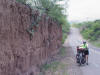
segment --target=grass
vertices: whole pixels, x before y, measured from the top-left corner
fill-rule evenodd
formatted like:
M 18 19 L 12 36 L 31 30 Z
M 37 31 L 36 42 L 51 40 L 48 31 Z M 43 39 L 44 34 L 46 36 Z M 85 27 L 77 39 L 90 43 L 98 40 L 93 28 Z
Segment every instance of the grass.
M 53 75 L 60 75 L 62 72 L 63 75 L 67 75 L 67 71 L 66 70 L 67 64 L 65 64 L 61 62 L 53 61 L 55 62 L 53 62 L 50 64 L 45 64 L 42 66 L 42 70 L 45 72 L 51 72 L 52 74 Z M 44 74 L 46 73 L 42 74 L 40 75 L 46 75 Z
M 67 33 L 63 33 L 62 42 L 63 45 L 67 37 Z
M 100 47 L 100 39 L 96 41 L 90 41 L 90 43 L 97 47 Z
M 93 45 L 97 47 L 100 47 L 100 39 L 93 41 L 87 38 L 88 34 L 87 36 L 86 34 L 81 32 L 82 35 L 84 39 L 88 40 L 88 42 L 89 42 Z
M 65 49 L 67 48 L 63 47 L 61 48 L 59 54 L 60 52 L 60 56 L 65 56 L 66 54 L 66 50 Z
M 50 63 L 51 64 L 46 64 L 42 65 L 42 69 L 43 71 L 47 71 L 47 70 L 51 69 L 55 72 L 56 71 L 59 64 L 59 62 L 55 62 L 57 61 Z
M 47 75 L 44 73 L 48 72 L 52 73 L 49 75 L 67 75 L 67 73 L 66 68 L 68 64 L 66 63 L 61 62 L 63 61 L 54 61 L 50 63 L 47 63 L 41 66 L 41 68 L 43 72 L 43 73 L 39 75 Z M 66 52 L 65 47 L 62 47 L 60 50 L 60 54 L 58 55 L 62 56 L 60 57 L 65 56 Z

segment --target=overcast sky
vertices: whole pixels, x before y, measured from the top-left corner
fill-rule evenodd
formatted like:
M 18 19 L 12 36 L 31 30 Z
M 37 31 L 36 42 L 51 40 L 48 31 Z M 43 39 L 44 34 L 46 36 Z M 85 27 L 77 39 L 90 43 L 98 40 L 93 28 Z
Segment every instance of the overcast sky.
M 68 13 L 69 17 L 68 15 L 68 20 L 71 21 L 82 21 L 91 20 L 100 19 L 100 0 L 70 0 L 69 2 Z

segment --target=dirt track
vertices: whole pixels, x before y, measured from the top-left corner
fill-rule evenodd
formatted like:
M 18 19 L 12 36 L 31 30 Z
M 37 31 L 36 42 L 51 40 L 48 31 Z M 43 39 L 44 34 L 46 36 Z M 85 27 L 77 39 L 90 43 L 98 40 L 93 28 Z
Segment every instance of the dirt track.
M 62 57 L 58 55 L 55 57 L 61 60 L 55 60 L 58 61 L 60 63 L 57 68 L 56 71 L 53 72 L 52 69 L 45 72 L 47 73 L 44 75 L 83 75 L 83 74 L 79 66 L 78 65 L 77 63 L 76 65 L 75 57 L 74 53 L 72 49 L 68 43 L 68 40 L 66 40 L 64 45 L 63 45 L 65 48 L 65 53 L 64 57 Z
M 66 47 L 66 58 L 63 60 L 61 61 L 67 63 L 68 65 L 67 64 L 67 68 L 66 71 L 67 69 L 67 74 L 70 75 L 82 75 L 83 74 L 80 68 L 76 62 L 75 55 L 70 45 L 68 45 L 70 44 L 65 42 L 64 46 Z
M 88 43 L 89 51 L 89 62 L 88 60 L 89 65 L 88 66 L 86 65 L 80 67 L 81 71 L 82 69 L 83 75 L 100 75 L 100 57 L 99 59 L 100 55 L 100 48 L 97 48 L 91 45 L 87 42 Z M 80 34 L 78 29 L 77 28 L 73 28 L 72 26 L 70 34 L 68 37 L 69 41 L 69 45 L 72 47 L 72 51 L 73 51 L 75 55 L 76 53 L 76 46 L 81 45 L 84 40 Z

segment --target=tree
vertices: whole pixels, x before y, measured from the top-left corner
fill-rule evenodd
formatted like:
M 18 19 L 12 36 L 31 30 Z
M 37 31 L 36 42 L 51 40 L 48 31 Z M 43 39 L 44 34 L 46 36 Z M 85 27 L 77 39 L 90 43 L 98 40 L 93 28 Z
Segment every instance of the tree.
M 95 20 L 97 21 L 84 22 L 79 24 L 81 29 L 82 29 L 81 32 L 85 38 L 90 40 L 93 41 L 98 40 L 100 37 L 100 20 Z M 84 29 L 83 30 L 83 28 L 84 28 Z
M 70 26 L 69 25 L 68 21 L 67 21 L 67 15 L 65 15 L 63 11 L 67 10 L 62 6 L 59 4 L 56 3 L 60 1 L 63 1 L 63 0 L 30 0 L 30 1 L 26 0 L 25 1 L 22 0 L 18 0 L 19 2 L 24 2 L 24 3 L 27 1 L 27 4 L 31 4 L 31 7 L 33 10 L 38 10 L 41 14 L 45 13 L 46 14 L 59 24 L 58 25 L 62 25 L 62 29 L 65 34 L 65 35 L 68 35 L 66 33 L 68 33 L 69 29 Z M 65 33 L 65 32 L 67 32 Z

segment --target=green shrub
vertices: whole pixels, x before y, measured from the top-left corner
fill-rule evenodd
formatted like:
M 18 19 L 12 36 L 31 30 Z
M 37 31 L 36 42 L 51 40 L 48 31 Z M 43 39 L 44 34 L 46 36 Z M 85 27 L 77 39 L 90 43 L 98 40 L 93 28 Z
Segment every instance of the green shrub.
M 63 45 L 67 37 L 67 33 L 63 33 L 62 42 Z
M 96 20 L 98 21 L 89 22 L 85 22 L 78 24 L 82 26 L 79 27 L 82 29 L 81 32 L 84 38 L 89 40 L 92 41 L 96 41 L 100 36 L 100 20 Z
M 15 0 L 18 2 L 22 3 L 26 3 L 27 0 Z
M 54 62 L 53 62 L 49 64 L 47 64 L 47 63 L 41 66 L 41 68 L 44 72 L 45 71 L 49 69 L 52 69 L 54 72 L 56 70 L 59 64 L 60 63 L 56 61 Z

